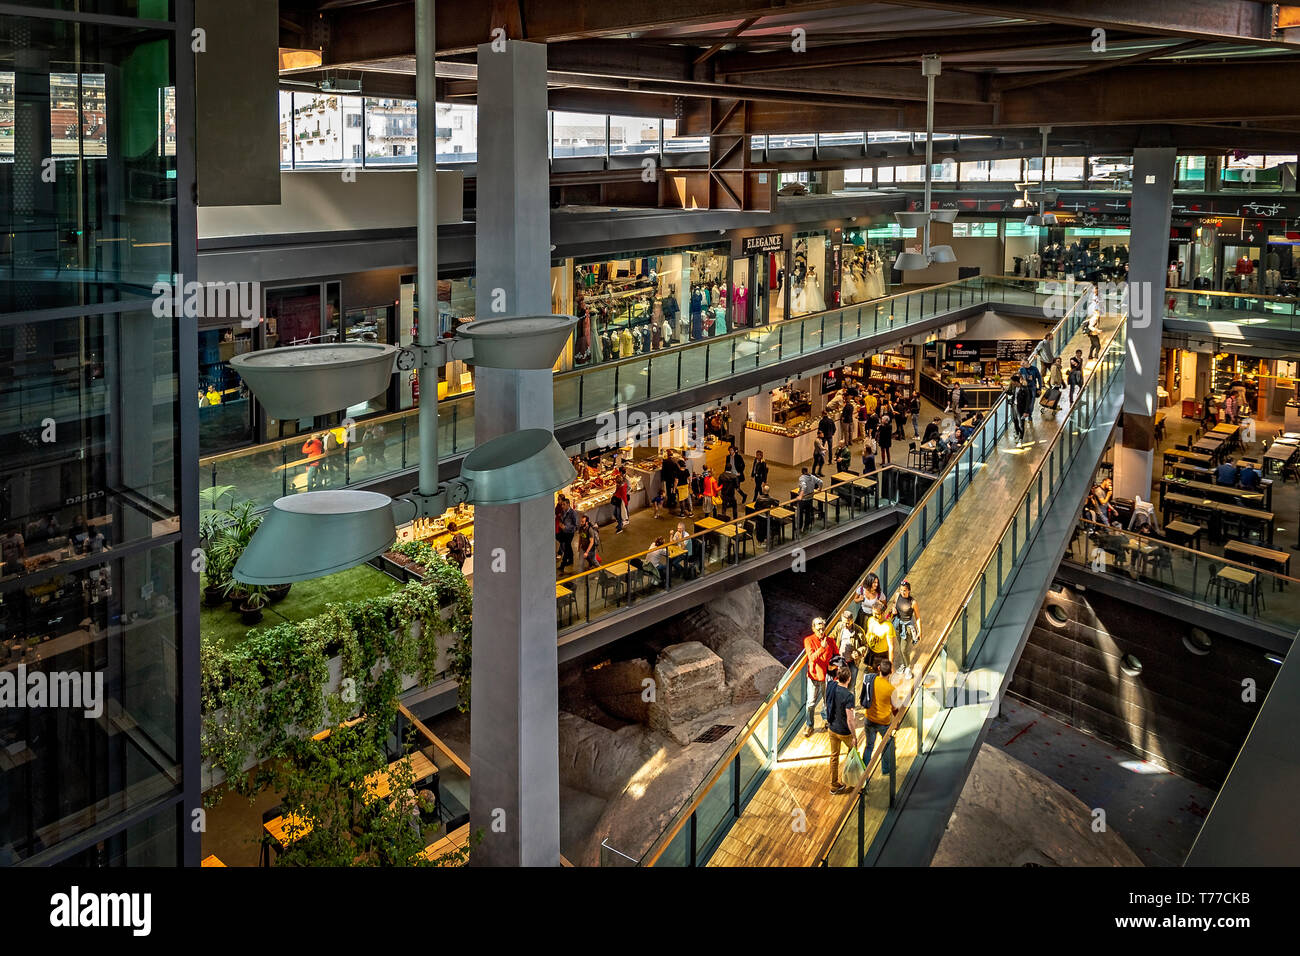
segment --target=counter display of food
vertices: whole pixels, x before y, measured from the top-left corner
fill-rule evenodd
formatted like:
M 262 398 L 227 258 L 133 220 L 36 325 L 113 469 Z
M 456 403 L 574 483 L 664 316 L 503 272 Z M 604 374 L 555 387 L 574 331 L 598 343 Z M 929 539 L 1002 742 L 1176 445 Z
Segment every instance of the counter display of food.
M 768 461 L 791 466 L 811 459 L 817 423 L 813 418 L 808 418 L 786 425 L 774 425 L 756 422 L 746 422 L 743 452 L 750 459 L 760 449 Z
M 959 377 L 950 376 L 947 384 L 940 381 L 934 369 L 926 369 L 920 376 L 921 392 L 924 398 L 941 408 L 946 407 L 953 384 L 961 383 L 963 394 L 963 408 L 970 410 L 985 410 L 991 408 L 1006 389 L 1005 384 L 984 382 L 977 380 L 964 380 Z

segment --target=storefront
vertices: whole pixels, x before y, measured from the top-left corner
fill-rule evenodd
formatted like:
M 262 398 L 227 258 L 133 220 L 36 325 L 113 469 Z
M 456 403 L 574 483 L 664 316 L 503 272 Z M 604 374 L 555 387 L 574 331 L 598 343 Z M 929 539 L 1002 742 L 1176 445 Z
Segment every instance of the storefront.
M 786 237 L 784 233 L 744 236 L 740 241 L 740 252 L 733 264 L 733 297 L 735 321 L 738 328 L 763 326 L 780 319 L 784 314 L 783 288 L 786 258 Z
M 626 258 L 591 257 L 569 259 L 551 271 L 569 274 L 572 307 L 580 322 L 573 341 L 573 363 L 580 366 L 610 361 L 731 332 L 731 295 L 728 284 L 731 248 L 725 244 L 713 244 L 696 248 L 661 249 L 635 253 Z
M 474 508 L 472 504 L 462 503 L 445 510 L 441 515 L 433 518 L 421 518 L 397 528 L 397 542 L 420 541 L 431 544 L 443 558 L 447 558 L 452 538 L 457 533 L 464 534 L 473 546 Z M 473 558 L 472 553 L 463 564 L 462 571 L 468 578 L 473 572 Z
M 1039 340 L 1026 337 L 1013 339 L 936 341 L 925 344 L 920 383 L 922 396 L 942 409 L 947 406 L 953 385 L 960 384 L 963 392 L 963 407 L 970 409 L 989 409 L 1005 391 L 1011 377 L 1033 354 Z
M 819 418 L 818 411 L 826 404 L 823 395 L 813 395 L 812 389 L 825 384 L 821 375 L 752 396 L 747 401 L 747 417 L 743 440 L 743 452 L 750 457 L 760 450 L 769 462 L 792 466 L 811 459 L 814 439 Z M 838 387 L 837 383 L 831 386 L 832 391 Z
M 889 254 L 888 243 L 895 241 L 892 235 L 871 236 L 871 232 L 890 233 L 889 229 L 846 228 L 843 232 L 843 241 L 839 247 L 839 304 L 846 307 L 890 295 L 892 258 Z
M 796 317 L 826 311 L 828 301 L 834 303 L 836 298 L 833 280 L 835 269 L 835 251 L 841 243 L 832 241 L 832 232 L 827 230 L 796 233 L 793 243 L 793 253 L 789 272 L 790 280 L 789 316 Z M 832 231 L 838 236 L 840 229 Z

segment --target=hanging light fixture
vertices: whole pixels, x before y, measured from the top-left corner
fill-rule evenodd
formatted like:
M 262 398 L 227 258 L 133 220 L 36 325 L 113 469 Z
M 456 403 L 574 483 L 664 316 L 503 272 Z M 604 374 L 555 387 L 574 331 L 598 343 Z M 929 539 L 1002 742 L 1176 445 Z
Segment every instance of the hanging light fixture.
M 247 386 L 264 404 L 294 411 L 296 417 L 311 417 L 364 401 L 387 388 L 394 362 L 400 371 L 419 369 L 423 384 L 418 417 L 419 452 L 418 489 L 395 500 L 379 493 L 357 490 L 317 491 L 282 497 L 275 502 L 233 569 L 234 580 L 251 584 L 278 584 L 310 579 L 361 564 L 390 547 L 398 526 L 419 517 L 435 517 L 456 504 L 504 505 L 549 495 L 573 481 L 575 471 L 550 430 L 525 428 L 477 446 L 464 461 L 460 476 L 448 482 L 438 481 L 437 378 L 439 368 L 453 359 L 492 368 L 535 369 L 551 368 L 578 321 L 574 316 L 537 316 L 482 320 L 463 325 L 454 338 L 437 337 L 437 226 L 435 42 L 432 3 L 416 3 L 417 201 L 417 296 L 427 314 L 420 317 L 415 344 L 400 348 L 359 343 L 312 349 L 276 349 L 247 364 Z
M 923 211 L 895 212 L 895 219 L 905 228 L 914 228 L 923 230 L 923 243 L 921 252 L 904 251 L 898 254 L 893 264 L 893 269 L 901 271 L 913 271 L 927 268 L 932 263 L 949 263 L 957 261 L 950 245 L 930 246 L 930 225 L 932 221 L 951 223 L 957 218 L 958 210 L 931 210 L 934 104 L 935 79 L 941 72 L 940 56 L 931 54 L 922 57 L 922 73 L 927 83 L 926 151 Z
M 1057 226 L 1057 219 L 1055 214 L 1046 212 L 1046 179 L 1047 139 L 1052 127 L 1044 126 L 1040 127 L 1041 139 L 1040 197 L 1038 212 L 1027 216 L 1025 220 L 1025 226 Z

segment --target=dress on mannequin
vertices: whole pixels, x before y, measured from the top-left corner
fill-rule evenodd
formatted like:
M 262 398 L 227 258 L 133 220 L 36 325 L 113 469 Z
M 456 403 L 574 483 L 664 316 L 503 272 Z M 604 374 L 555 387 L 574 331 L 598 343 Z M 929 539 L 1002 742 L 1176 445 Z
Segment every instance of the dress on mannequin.
M 733 314 L 735 318 L 733 324 L 742 325 L 747 324 L 747 314 L 748 290 L 745 284 L 742 282 L 734 288 L 732 296 L 734 309 Z
M 806 294 L 804 285 L 792 283 L 791 290 L 791 315 L 800 315 L 812 311 L 806 305 Z
M 855 304 L 858 300 L 858 287 L 853 268 L 845 272 L 842 280 L 841 297 L 842 304 L 846 305 Z
M 819 312 L 826 310 L 826 304 L 821 288 L 821 282 L 815 266 L 809 269 L 805 284 L 805 301 L 810 312 Z

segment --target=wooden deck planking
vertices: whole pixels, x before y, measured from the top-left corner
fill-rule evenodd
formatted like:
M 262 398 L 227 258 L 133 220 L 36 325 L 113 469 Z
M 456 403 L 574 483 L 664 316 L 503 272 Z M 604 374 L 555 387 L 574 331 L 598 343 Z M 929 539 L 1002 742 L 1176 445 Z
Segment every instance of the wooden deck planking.
M 925 673 L 922 664 L 935 658 L 948 623 L 956 618 L 975 575 L 997 548 L 996 534 L 1008 519 L 1007 502 L 1021 499 L 1072 406 L 1063 406 L 1045 422 L 1036 409 L 1024 443 L 1018 444 L 1010 427 L 962 495 L 958 505 L 931 538 L 907 576 L 918 604 L 923 629 L 920 643 L 906 652 L 918 675 Z M 795 737 L 709 860 L 709 866 L 811 866 L 819 848 L 839 824 L 853 794 L 830 795 L 830 736 L 822 729 L 809 738 Z M 918 751 L 914 725 L 904 726 L 896 736 L 896 761 L 900 778 Z M 867 792 L 868 843 L 888 807 L 887 787 L 875 786 Z M 1102 317 L 1103 339 L 1107 344 L 1120 319 L 1113 315 Z M 1070 356 L 1076 348 L 1088 348 L 1087 336 L 1080 331 L 1061 354 Z M 803 831 L 795 827 L 800 818 L 796 811 L 802 811 Z M 1037 517 L 1036 500 L 1031 505 L 1031 520 Z M 1090 374 L 1095 363 L 1087 362 L 1086 374 Z M 950 677 L 956 672 L 956 664 L 949 664 Z M 820 759 L 798 759 L 814 754 Z M 841 775 L 845 760 L 841 750 Z

